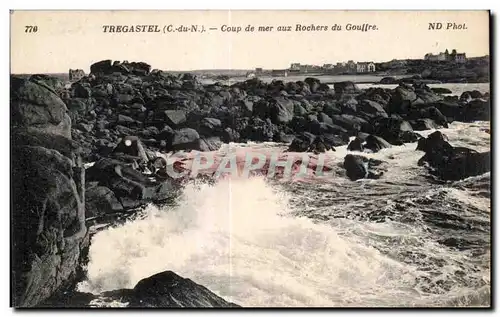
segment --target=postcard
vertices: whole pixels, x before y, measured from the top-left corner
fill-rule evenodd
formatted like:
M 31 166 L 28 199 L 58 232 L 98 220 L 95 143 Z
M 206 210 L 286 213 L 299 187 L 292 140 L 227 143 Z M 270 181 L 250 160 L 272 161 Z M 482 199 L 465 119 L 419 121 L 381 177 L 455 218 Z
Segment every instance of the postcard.
M 240 308 L 343 307 L 491 307 L 490 11 L 235 11 L 135 11 L 11 11 L 10 64 L 11 208 L 11 306 L 17 308 Z

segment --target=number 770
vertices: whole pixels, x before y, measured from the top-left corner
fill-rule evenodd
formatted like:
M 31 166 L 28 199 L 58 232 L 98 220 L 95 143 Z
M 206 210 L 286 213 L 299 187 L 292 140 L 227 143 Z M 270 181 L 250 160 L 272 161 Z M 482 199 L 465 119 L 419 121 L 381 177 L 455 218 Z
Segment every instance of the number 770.
M 36 33 L 38 31 L 38 27 L 36 26 L 25 26 L 25 33 Z

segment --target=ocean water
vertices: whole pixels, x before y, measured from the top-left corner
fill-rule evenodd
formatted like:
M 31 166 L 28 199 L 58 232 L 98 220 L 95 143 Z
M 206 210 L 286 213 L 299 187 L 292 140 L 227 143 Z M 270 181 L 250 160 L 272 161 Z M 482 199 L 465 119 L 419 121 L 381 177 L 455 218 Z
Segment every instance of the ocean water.
M 92 238 L 88 268 L 88 279 L 79 285 L 79 290 L 95 293 L 122 288 L 132 288 L 141 279 L 165 270 L 171 270 L 204 286 L 225 299 L 247 307 L 411 307 L 488 306 L 490 302 L 490 211 L 490 173 L 455 182 L 440 183 L 430 179 L 427 171 L 416 163 L 424 153 L 415 150 L 416 142 L 363 155 L 385 161 L 385 173 L 381 179 L 352 181 L 346 178 L 340 165 L 348 152 L 345 145 L 328 154 L 335 174 L 327 179 L 270 179 L 260 176 L 245 178 L 235 176 L 210 184 L 193 181 L 184 188 L 182 194 L 173 205 L 162 207 L 149 206 L 133 219 L 97 233 Z M 447 129 L 442 129 L 454 146 L 466 146 L 481 151 L 490 151 L 489 121 L 469 124 L 455 122 Z M 287 146 L 271 143 L 227 144 L 220 150 L 221 154 L 242 149 L 253 151 L 279 153 Z M 421 131 L 424 136 L 434 131 Z M 127 303 L 106 304 L 117 306 Z

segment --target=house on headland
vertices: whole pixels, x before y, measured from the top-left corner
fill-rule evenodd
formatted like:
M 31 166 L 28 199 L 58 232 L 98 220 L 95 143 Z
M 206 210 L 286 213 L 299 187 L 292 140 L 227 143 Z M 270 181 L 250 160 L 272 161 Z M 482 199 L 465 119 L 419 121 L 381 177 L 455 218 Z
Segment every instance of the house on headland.
M 446 49 L 445 52 L 440 52 L 439 54 L 435 55 L 431 53 L 429 53 L 425 54 L 424 59 L 424 60 L 431 61 L 446 61 L 460 63 L 464 63 L 467 61 L 466 54 L 464 53 L 457 53 L 456 49 L 452 49 L 452 53 L 449 53 L 448 49 Z

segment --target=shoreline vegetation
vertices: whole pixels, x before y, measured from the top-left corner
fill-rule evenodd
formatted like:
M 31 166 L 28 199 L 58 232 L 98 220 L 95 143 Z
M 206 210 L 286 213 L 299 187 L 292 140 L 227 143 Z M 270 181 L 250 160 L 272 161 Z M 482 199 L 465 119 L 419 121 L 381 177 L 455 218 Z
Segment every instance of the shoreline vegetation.
M 104 60 L 90 65 L 91 73 L 68 86 L 60 78 L 42 74 L 27 76 L 11 76 L 11 90 L 12 206 L 13 239 L 12 243 L 13 303 L 15 307 L 54 307 L 58 304 L 67 307 L 90 307 L 93 300 L 113 301 L 123 299 L 135 307 L 236 307 L 201 286 L 168 270 L 143 279 L 134 288 L 96 294 L 76 292 L 76 285 L 85 280 L 91 236 L 103 228 L 121 223 L 147 204 L 162 206 L 175 200 L 189 178 L 174 179 L 166 173 L 167 167 L 180 171 L 192 168 L 193 156 L 170 164 L 157 153 L 197 152 L 216 153 L 223 144 L 272 141 L 288 145 L 287 155 L 310 153 L 312 158 L 307 167 L 313 170 L 317 168 L 319 155 L 340 146 L 357 153 L 346 155 L 343 162 L 344 176 L 351 180 L 383 177 L 383 168 L 391 167 L 362 154 L 376 152 L 389 147 L 418 142 L 417 150 L 423 155 L 419 162 L 431 176 L 442 181 L 452 181 L 490 171 L 490 152 L 480 153 L 471 149 L 449 145 L 445 135 L 437 131 L 425 138 L 418 131 L 444 128 L 454 121 L 469 122 L 490 120 L 490 94 L 471 90 L 458 96 L 446 96 L 448 89 L 429 88 L 426 84 L 429 76 L 412 77 L 411 81 L 398 79 L 394 89 L 376 88 L 361 89 L 352 81 L 334 82 L 332 87 L 321 80 L 321 76 L 294 81 L 276 79 L 268 82 L 253 78 L 227 85 L 220 82 L 206 84 L 193 73 L 172 73 L 156 70 L 144 62 L 115 62 Z M 258 168 L 264 176 L 270 170 L 267 162 Z M 209 173 L 199 177 L 214 181 L 214 175 Z M 291 162 L 301 167 L 303 162 Z

